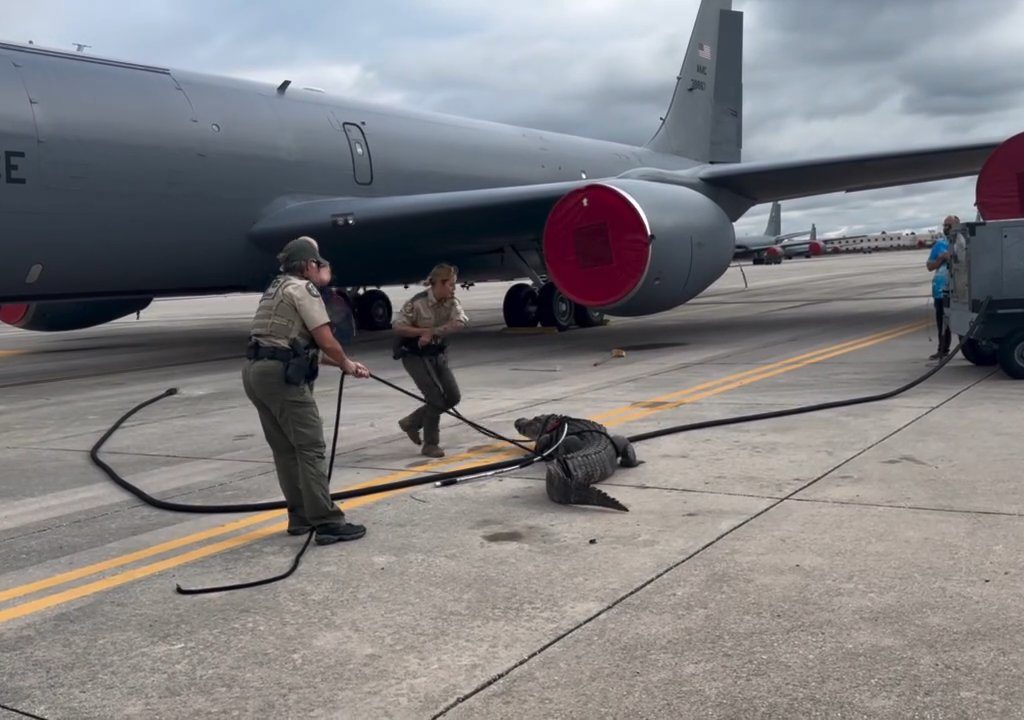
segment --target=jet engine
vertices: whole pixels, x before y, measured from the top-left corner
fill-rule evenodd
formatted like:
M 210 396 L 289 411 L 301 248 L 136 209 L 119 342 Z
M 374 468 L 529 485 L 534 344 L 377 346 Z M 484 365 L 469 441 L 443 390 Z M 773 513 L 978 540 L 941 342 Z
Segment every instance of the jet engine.
M 116 299 L 22 303 L 5 304 L 0 307 L 0 321 L 23 329 L 41 331 L 61 331 L 81 329 L 103 324 L 141 310 L 145 308 L 152 302 L 152 298 Z
M 566 296 L 583 306 L 618 316 L 646 315 L 671 309 L 701 293 L 724 273 L 732 261 L 735 242 L 734 228 L 728 217 L 714 201 L 689 188 L 640 180 L 616 179 L 589 185 L 569 192 L 553 206 L 543 231 L 543 251 L 550 279 Z

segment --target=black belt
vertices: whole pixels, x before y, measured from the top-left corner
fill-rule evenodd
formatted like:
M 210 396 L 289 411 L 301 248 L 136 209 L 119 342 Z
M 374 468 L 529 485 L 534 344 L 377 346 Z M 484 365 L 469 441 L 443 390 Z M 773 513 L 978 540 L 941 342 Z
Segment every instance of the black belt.
M 291 349 L 269 346 L 263 346 L 254 343 L 249 345 L 247 350 L 246 357 L 251 360 L 273 359 L 282 362 L 288 362 L 295 356 Z

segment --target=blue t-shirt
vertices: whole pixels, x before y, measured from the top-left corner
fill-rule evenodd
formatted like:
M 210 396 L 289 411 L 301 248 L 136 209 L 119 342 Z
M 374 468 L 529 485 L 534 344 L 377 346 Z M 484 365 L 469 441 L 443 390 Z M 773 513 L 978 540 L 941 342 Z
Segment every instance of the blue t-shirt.
M 933 298 L 940 299 L 948 284 L 949 276 L 948 261 L 945 261 L 939 268 L 935 270 L 932 283 L 932 290 Z M 949 250 L 949 244 L 947 238 L 943 237 L 936 241 L 931 250 L 928 261 L 935 261 L 939 255 Z

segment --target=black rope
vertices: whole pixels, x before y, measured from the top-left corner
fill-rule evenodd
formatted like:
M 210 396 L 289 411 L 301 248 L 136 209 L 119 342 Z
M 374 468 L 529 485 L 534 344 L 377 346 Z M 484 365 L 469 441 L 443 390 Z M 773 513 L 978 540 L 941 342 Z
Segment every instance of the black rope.
M 780 410 L 691 423 L 673 426 L 632 436 L 627 439 L 634 443 L 674 434 L 703 429 L 784 417 L 880 401 L 900 395 L 921 384 L 933 376 L 952 360 L 961 349 L 962 345 L 973 338 L 981 319 L 987 308 L 991 298 L 987 298 L 969 327 L 967 334 L 961 338 L 956 347 L 945 356 L 936 366 L 917 378 L 895 389 L 880 393 L 842 400 L 832 401 Z
M 255 587 L 270 584 L 287 578 L 295 572 L 316 531 L 312 529 L 307 534 L 305 542 L 293 561 L 291 567 L 285 572 L 279 575 L 268 578 L 236 584 L 214 587 L 185 589 L 180 584 L 176 584 L 176 590 L 179 594 L 188 595 L 194 595 L 230 591 Z
M 188 595 L 196 595 L 245 589 L 274 583 L 285 579 L 293 574 L 297 569 L 315 533 L 315 528 L 310 528 L 304 544 L 295 557 L 291 566 L 286 572 L 269 578 L 229 585 L 203 588 L 182 588 L 181 584 L 176 584 L 176 590 L 179 594 Z M 336 453 L 345 376 L 343 372 L 340 376 L 332 443 L 327 477 L 329 482 L 332 475 Z
M 20 710 L 0 703 L 0 709 L 6 710 L 10 712 L 14 713 L 33 720 L 45 720 L 47 719 L 29 712 Z
M 928 380 L 949 363 L 966 342 L 973 338 L 992 298 L 986 298 L 966 333 L 958 343 L 936 366 L 917 378 L 893 390 L 865 396 L 786 409 L 683 424 L 626 437 L 632 443 L 697 430 L 796 415 L 884 400 L 904 393 Z M 484 477 L 508 470 L 523 468 L 545 458 L 557 445 L 541 453 L 466 419 L 460 414 L 444 411 L 490 437 L 502 440 L 529 451 L 531 457 L 513 459 L 442 473 L 423 475 L 393 482 L 330 494 L 331 500 L 341 500 L 399 490 L 432 482 L 439 488 L 470 479 Z M 285 501 L 223 505 L 194 505 L 164 501 L 153 497 L 127 481 L 99 457 L 99 449 L 131 416 L 152 404 L 177 393 L 177 389 L 171 388 L 157 396 L 141 403 L 120 417 L 90 450 L 90 458 L 117 484 L 153 507 L 180 512 L 207 513 L 250 512 L 285 508 Z M 175 588 L 182 594 L 196 594 L 254 587 L 285 579 L 295 572 L 315 532 L 311 530 L 288 571 L 272 578 L 216 588 L 192 589 Z M 328 478 L 332 473 L 335 458 L 344 382 L 343 372 L 340 379 Z M 390 382 L 371 374 L 373 379 L 421 402 L 442 408 Z M 598 433 L 612 440 L 606 430 L 582 429 L 571 434 Z M 569 433 L 565 431 L 559 443 L 563 442 Z
M 516 440 L 506 437 L 467 418 L 453 408 L 445 408 L 434 403 L 393 383 L 371 373 L 370 377 L 380 383 L 429 406 L 442 413 L 447 414 L 457 419 L 486 436 L 515 446 L 532 455 L 538 455 L 534 449 Z M 440 383 L 434 378 L 435 384 L 438 384 L 440 389 Z M 428 366 L 428 371 L 432 372 Z

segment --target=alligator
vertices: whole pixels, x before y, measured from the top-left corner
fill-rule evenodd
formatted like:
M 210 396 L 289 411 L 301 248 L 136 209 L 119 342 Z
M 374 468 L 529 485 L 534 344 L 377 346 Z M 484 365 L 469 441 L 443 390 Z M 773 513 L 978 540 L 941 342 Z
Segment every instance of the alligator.
M 632 444 L 623 436 L 610 434 L 602 425 L 589 420 L 552 414 L 528 418 L 519 418 L 514 423 L 517 430 L 525 437 L 535 441 L 535 452 L 544 453 L 565 436 L 560 445 L 547 458 L 546 489 L 549 499 L 561 504 L 593 505 L 628 512 L 628 508 L 593 485 L 612 476 L 618 464 L 624 467 L 635 467 L 640 464 Z

